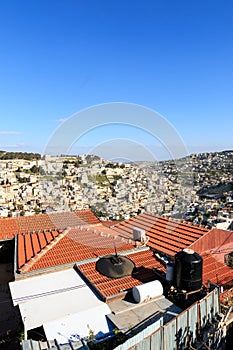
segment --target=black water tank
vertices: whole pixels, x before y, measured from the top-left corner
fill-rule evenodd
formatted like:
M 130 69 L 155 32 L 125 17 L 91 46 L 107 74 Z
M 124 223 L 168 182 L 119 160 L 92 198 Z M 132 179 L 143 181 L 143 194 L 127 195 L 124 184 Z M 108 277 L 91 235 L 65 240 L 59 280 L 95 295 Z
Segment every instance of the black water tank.
M 179 252 L 175 255 L 175 277 L 176 287 L 182 290 L 186 290 L 188 292 L 195 291 L 201 289 L 202 285 L 202 257 L 191 249 L 187 248 Z

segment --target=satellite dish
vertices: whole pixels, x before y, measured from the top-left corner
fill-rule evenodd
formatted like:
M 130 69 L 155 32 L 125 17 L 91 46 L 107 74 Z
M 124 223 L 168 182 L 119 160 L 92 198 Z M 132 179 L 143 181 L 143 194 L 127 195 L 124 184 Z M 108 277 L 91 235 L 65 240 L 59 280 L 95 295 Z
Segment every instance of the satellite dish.
M 135 266 L 134 262 L 128 258 L 124 256 L 120 256 L 117 254 L 111 254 L 100 258 L 96 263 L 96 270 L 103 275 L 115 279 L 124 277 L 129 276 L 131 275 Z

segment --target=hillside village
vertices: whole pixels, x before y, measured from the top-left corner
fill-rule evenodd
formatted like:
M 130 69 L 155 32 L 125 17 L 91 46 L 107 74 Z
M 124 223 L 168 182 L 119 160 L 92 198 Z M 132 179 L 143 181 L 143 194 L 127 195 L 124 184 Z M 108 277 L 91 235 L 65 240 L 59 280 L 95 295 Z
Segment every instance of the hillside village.
M 136 163 L 127 163 L 111 162 L 92 155 L 57 157 L 40 157 L 31 155 L 30 159 L 0 159 L 0 217 L 31 215 L 35 214 L 66 210 L 79 210 L 91 208 L 94 213 L 102 220 L 125 220 L 145 211 L 150 213 L 180 218 L 200 224 L 212 226 L 221 225 L 225 229 L 231 224 L 233 203 L 233 174 L 232 169 L 233 151 L 227 151 L 216 153 L 206 153 L 194 155 L 178 160 L 149 163 L 140 162 Z
M 33 0 L 20 1 L 2 0 L 0 5 L 1 48 L 0 85 L 1 96 L 0 161 L 0 350 L 233 350 L 233 144 L 232 140 L 233 90 L 233 1 L 129 1 Z

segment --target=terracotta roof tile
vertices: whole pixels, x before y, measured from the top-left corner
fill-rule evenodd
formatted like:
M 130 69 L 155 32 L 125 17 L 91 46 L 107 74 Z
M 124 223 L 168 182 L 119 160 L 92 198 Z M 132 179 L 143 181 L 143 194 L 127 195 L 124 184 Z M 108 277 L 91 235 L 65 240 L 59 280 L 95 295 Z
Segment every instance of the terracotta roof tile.
M 9 238 L 13 238 L 18 232 L 18 227 L 17 223 L 14 218 L 0 218 L 0 240 L 3 240 Z
M 44 231 L 42 232 L 37 232 L 22 234 L 18 234 L 17 237 L 17 256 L 18 270 L 22 269 L 32 258 L 36 256 L 47 246 L 54 240 L 54 235 L 49 232 Z
M 31 232 L 17 235 L 17 260 L 18 270 L 23 273 L 65 264 L 79 262 L 100 256 L 106 255 L 114 252 L 114 244 L 116 245 L 118 252 L 132 250 L 134 247 L 127 238 L 132 238 L 132 232 L 134 227 L 139 227 L 146 230 L 146 235 L 150 237 L 148 244 L 150 247 L 172 256 L 177 252 L 185 247 L 189 246 L 199 238 L 198 243 L 201 248 L 203 248 L 202 240 L 211 243 L 212 248 L 213 242 L 222 243 L 226 238 L 232 242 L 232 235 L 225 231 L 224 235 L 220 234 L 222 230 L 212 230 L 207 233 L 207 229 L 201 227 L 147 214 L 142 214 L 125 222 L 119 223 L 116 226 L 109 228 L 101 224 L 98 219 L 94 219 L 91 213 L 86 211 L 83 214 L 89 222 L 97 222 L 96 224 L 70 228 L 63 233 L 54 228 L 54 222 L 49 224 L 48 217 L 44 220 L 38 219 L 42 223 L 46 223 L 46 225 L 51 225 L 51 229 L 37 232 Z M 146 282 L 155 276 L 152 269 L 156 267 L 163 270 L 164 268 L 153 256 L 150 250 L 130 254 L 129 258 L 133 260 L 137 266 L 138 276 L 128 277 L 116 280 L 112 280 L 99 274 L 95 269 L 95 263 L 89 263 L 80 265 L 79 270 L 95 287 L 104 298 L 108 298 L 127 288 L 131 288 L 135 285 Z M 224 285 L 232 281 L 232 269 L 216 259 L 210 253 L 203 253 L 203 283 L 207 284 L 208 278 L 213 283 Z M 0 218 L 0 231 L 10 227 L 13 231 L 16 228 L 15 221 L 5 219 L 8 225 L 2 227 Z M 27 228 L 32 228 L 31 219 L 29 219 Z M 213 237 L 213 232 L 217 232 L 217 236 Z M 38 221 L 33 227 L 37 227 Z M 66 218 L 70 220 L 69 214 Z M 25 224 L 27 220 L 21 221 Z M 59 215 L 59 220 L 63 216 Z M 75 222 L 71 220 L 70 223 Z
M 45 239 L 48 244 L 51 240 L 53 240 L 54 237 L 53 236 L 51 232 L 49 231 L 45 232 L 44 233 Z
M 4 240 L 8 238 L 13 238 L 17 234 L 31 232 L 37 232 L 43 230 L 53 230 L 64 229 L 68 227 L 72 227 L 82 225 L 95 225 L 100 224 L 99 219 L 89 210 L 81 210 L 79 211 L 47 214 L 39 214 L 31 216 L 22 216 L 15 218 L 0 218 L 0 240 Z
M 63 229 L 63 230 L 69 227 L 72 227 L 85 225 L 96 224 L 100 223 L 100 222 L 94 215 L 91 211 L 87 210 L 88 211 L 63 212 L 59 213 L 53 213 L 49 214 L 49 216 L 51 220 L 54 224 L 57 229 Z
M 127 290 L 136 286 L 156 279 L 156 275 L 153 271 L 154 268 L 158 268 L 160 270 L 164 272 L 165 270 L 164 266 L 159 263 L 155 258 L 151 250 L 146 250 L 144 251 L 138 251 L 126 256 L 134 262 L 136 267 L 135 271 L 132 276 L 128 276 L 121 278 L 116 279 L 112 279 L 102 275 L 96 270 L 95 266 L 95 262 L 88 263 L 77 266 L 77 269 L 105 301 L 113 297 L 123 298 Z
M 60 234 L 54 240 L 54 232 L 48 232 L 30 233 L 18 236 L 18 267 L 21 273 L 60 265 L 72 263 L 112 253 L 114 252 L 114 243 L 118 251 L 129 250 L 133 249 L 134 247 L 128 240 L 117 237 L 114 239 L 110 236 L 101 234 L 98 232 L 88 228 L 71 228 Z M 26 264 L 34 256 L 33 264 Z M 26 251 L 26 255 L 22 254 Z
M 99 294 L 104 300 L 108 300 L 108 299 L 118 295 L 119 299 L 124 297 L 124 291 L 140 284 L 156 279 L 156 276 L 152 269 L 157 269 L 160 271 L 165 272 L 165 267 L 159 262 L 155 258 L 150 250 L 145 251 L 139 251 L 127 256 L 135 262 L 137 274 L 136 272 L 132 276 L 116 279 L 112 279 L 102 275 L 96 270 L 94 262 L 78 265 L 77 268 L 81 274 Z M 232 282 L 232 269 L 218 261 L 210 254 L 203 254 L 203 284 L 208 285 L 208 279 L 213 283 L 223 286 Z
M 25 250 L 26 255 L 26 259 L 24 260 L 28 261 L 30 260 L 33 255 L 34 257 L 34 252 L 32 246 L 31 236 L 30 234 L 26 234 L 25 236 L 24 234 L 24 243 L 26 248 L 27 246 L 26 252 Z
M 99 224 L 100 222 L 100 220 L 90 211 L 92 210 L 77 210 L 79 211 L 75 211 L 75 214 L 86 224 L 92 225 L 95 224 Z
M 48 244 L 45 237 L 45 232 L 41 232 L 37 233 L 37 234 L 39 241 L 39 243 L 41 250 L 46 247 L 47 243 Z M 30 234 L 27 235 L 31 236 Z
M 39 215 L 28 216 L 24 216 L 16 218 L 15 219 L 17 223 L 18 227 L 18 233 L 23 233 L 37 231 L 45 229 L 47 230 L 55 228 L 54 224 L 52 222 L 47 214 L 37 214 Z
M 36 233 L 34 234 L 29 235 L 31 236 L 32 242 L 33 255 L 35 255 L 39 253 L 41 249 L 39 242 L 39 239 L 37 234 Z M 18 244 L 19 246 L 19 241 Z M 19 236 L 20 238 L 20 235 Z
M 193 243 L 190 247 L 191 248 L 196 251 L 196 252 L 201 253 L 214 250 L 214 251 L 219 252 L 224 248 L 224 249 L 229 245 L 232 249 L 233 251 L 233 232 L 231 231 L 223 230 L 215 228 L 213 228 L 207 233 L 201 237 Z
M 223 286 L 227 284 L 232 281 L 233 277 L 233 270 L 229 267 L 221 262 L 215 259 L 214 256 L 208 253 L 204 253 L 202 254 L 203 260 L 203 282 L 206 286 L 208 284 L 208 280 L 210 280 L 212 284 L 213 283 Z
M 115 220 L 103 220 L 105 221 L 101 221 L 101 222 L 104 226 L 111 227 L 116 225 L 119 224 L 119 221 Z
M 208 231 L 207 229 L 199 226 L 192 225 L 175 220 L 164 217 L 147 214 L 144 213 L 139 215 L 124 222 L 118 224 L 111 229 L 115 230 L 119 234 L 123 236 L 133 238 L 133 228 L 136 227 L 144 229 L 146 231 L 146 235 L 149 237 L 149 241 L 147 245 L 154 249 L 165 253 L 172 256 L 177 252 L 182 249 L 188 246 L 194 242 Z
M 56 237 L 59 235 L 59 232 L 55 230 L 51 230 L 51 233 L 54 239 Z

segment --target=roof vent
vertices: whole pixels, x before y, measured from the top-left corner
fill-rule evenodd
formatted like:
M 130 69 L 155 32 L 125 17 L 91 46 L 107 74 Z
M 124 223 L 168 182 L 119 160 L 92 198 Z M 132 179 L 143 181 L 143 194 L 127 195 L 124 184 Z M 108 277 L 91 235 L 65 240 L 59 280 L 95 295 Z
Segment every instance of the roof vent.
M 135 266 L 134 262 L 128 258 L 124 256 L 121 256 L 116 253 L 117 254 L 111 254 L 100 258 L 96 263 L 96 270 L 103 275 L 112 278 L 117 279 L 115 278 L 120 278 L 131 275 Z

